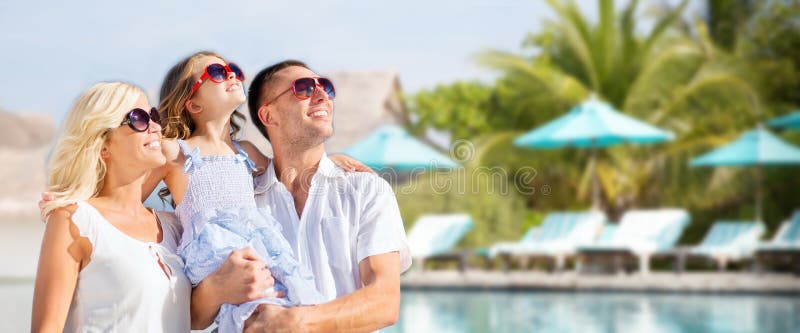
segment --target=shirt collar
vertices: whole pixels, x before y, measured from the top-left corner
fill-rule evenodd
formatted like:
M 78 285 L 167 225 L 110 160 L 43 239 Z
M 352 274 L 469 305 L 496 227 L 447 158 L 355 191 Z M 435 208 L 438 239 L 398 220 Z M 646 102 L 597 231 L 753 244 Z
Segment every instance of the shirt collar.
M 318 168 L 318 173 L 328 178 L 335 178 L 344 177 L 344 170 L 335 165 L 335 164 L 327 155 L 327 153 L 323 153 L 323 155 L 320 161 Z
M 270 190 L 275 184 L 279 183 L 274 168 L 275 163 L 272 161 L 264 173 L 258 176 L 254 180 L 255 193 L 258 194 L 263 193 Z M 327 178 L 335 178 L 344 177 L 344 170 L 335 165 L 328 157 L 324 151 L 316 173 Z M 316 177 L 311 179 L 313 182 Z

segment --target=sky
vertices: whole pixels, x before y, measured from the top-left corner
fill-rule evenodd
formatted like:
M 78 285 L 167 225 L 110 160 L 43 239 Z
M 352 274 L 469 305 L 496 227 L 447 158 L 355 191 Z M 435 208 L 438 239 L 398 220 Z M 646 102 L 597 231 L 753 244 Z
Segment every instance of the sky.
M 404 92 L 409 93 L 459 80 L 490 81 L 498 75 L 476 63 L 475 56 L 487 48 L 521 53 L 521 42 L 528 33 L 538 31 L 546 20 L 555 18 L 555 14 L 543 0 L 441 0 L 367 1 L 309 0 L 300 2 L 253 0 L 223 2 L 219 1 L 75 1 L 2 0 L 0 4 L 0 44 L 6 77 L 0 80 L 0 108 L 13 112 L 46 113 L 60 120 L 80 93 L 97 81 L 123 80 L 143 87 L 153 99 L 166 71 L 179 60 L 196 51 L 206 49 L 217 51 L 252 75 L 268 65 L 289 58 L 303 60 L 320 73 L 354 70 L 396 70 Z M 590 17 L 596 17 L 596 1 L 581 0 L 581 10 Z M 663 1 L 641 1 L 640 10 Z M 625 4 L 618 0 L 617 8 Z

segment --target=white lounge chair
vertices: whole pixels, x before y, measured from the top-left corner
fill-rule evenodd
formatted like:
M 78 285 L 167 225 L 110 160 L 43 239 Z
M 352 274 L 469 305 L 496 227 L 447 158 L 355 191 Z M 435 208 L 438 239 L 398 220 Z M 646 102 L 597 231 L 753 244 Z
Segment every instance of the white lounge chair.
M 775 262 L 789 263 L 789 265 L 793 267 L 796 274 L 800 274 L 800 210 L 796 210 L 790 219 L 782 224 L 771 241 L 759 244 L 756 250 L 756 260 L 759 269 L 763 268 L 768 264 Z
M 700 244 L 691 250 L 691 255 L 712 260 L 716 262 L 718 270 L 725 270 L 729 262 L 742 261 L 752 259 L 759 242 L 765 231 L 764 223 L 755 222 L 735 221 L 720 221 L 714 223 Z
M 540 227 L 529 230 L 519 242 L 508 242 L 495 244 L 490 250 L 490 257 L 501 257 L 505 263 L 512 258 L 518 259 L 522 268 L 530 261 L 542 259 L 553 263 L 554 270 L 561 271 L 565 267 L 567 259 L 574 255 L 578 246 L 593 243 L 607 219 L 602 212 L 554 212 L 546 216 Z
M 612 232 L 605 232 L 595 244 L 578 247 L 580 268 L 589 263 L 598 264 L 609 258 L 613 263 L 618 273 L 626 263 L 632 259 L 638 260 L 639 273 L 649 273 L 650 265 L 650 259 L 657 256 L 671 256 L 674 247 L 683 231 L 690 222 L 690 216 L 684 209 L 667 209 L 641 210 L 630 210 L 623 215 L 619 224 Z
M 466 258 L 468 255 L 468 251 L 454 251 L 455 246 L 473 226 L 472 220 L 470 216 L 466 214 L 447 214 L 443 215 L 423 215 L 416 221 L 408 235 L 408 242 L 411 254 L 414 261 L 423 271 L 425 260 L 445 260 L 454 259 L 459 260 L 459 269 L 463 271 L 466 267 Z

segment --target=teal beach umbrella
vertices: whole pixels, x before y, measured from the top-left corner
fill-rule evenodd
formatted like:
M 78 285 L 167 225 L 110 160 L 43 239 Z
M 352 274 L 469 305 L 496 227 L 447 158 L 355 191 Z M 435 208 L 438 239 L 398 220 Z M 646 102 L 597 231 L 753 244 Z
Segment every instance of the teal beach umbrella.
M 782 129 L 800 129 L 800 109 L 794 112 L 787 115 L 783 116 L 770 120 L 767 124 L 772 127 Z
M 663 130 L 623 114 L 616 110 L 610 105 L 594 98 L 590 99 L 572 108 L 568 113 L 517 138 L 512 142 L 515 146 L 532 148 L 549 149 L 567 147 L 592 148 L 592 162 L 596 160 L 596 148 L 607 147 L 625 143 L 640 144 L 650 144 L 673 140 L 675 135 L 668 131 Z M 593 207 L 598 209 L 599 201 L 599 185 L 595 168 L 592 183 Z
M 746 132 L 739 137 L 736 141 L 700 156 L 691 161 L 691 166 L 740 166 L 763 165 L 777 165 L 796 164 L 800 163 L 800 148 L 794 146 L 784 141 L 768 131 L 762 128 L 758 128 Z
M 731 143 L 695 158 L 690 162 L 690 166 L 756 166 L 756 219 L 760 222 L 762 218 L 760 172 L 761 165 L 787 165 L 800 164 L 800 148 L 791 145 L 763 128 L 760 127 L 743 133 L 738 139 Z
M 658 128 L 618 112 L 611 106 L 595 99 L 591 99 L 573 108 L 566 114 L 515 139 L 513 143 L 517 146 L 536 148 L 556 148 L 572 146 L 584 148 L 607 147 L 624 143 L 645 144 L 657 143 L 672 140 L 675 136 L 670 132 Z
M 340 152 L 357 159 L 366 165 L 374 169 L 392 168 L 396 171 L 404 172 L 416 169 L 452 169 L 460 165 L 446 156 L 408 134 L 404 129 L 394 125 L 384 125 L 370 134 L 364 139 Z

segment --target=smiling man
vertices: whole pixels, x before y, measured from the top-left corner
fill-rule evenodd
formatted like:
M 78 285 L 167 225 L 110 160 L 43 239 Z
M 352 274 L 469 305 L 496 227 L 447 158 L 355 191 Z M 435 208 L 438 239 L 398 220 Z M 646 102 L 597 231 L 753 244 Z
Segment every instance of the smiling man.
M 247 332 L 275 331 L 372 331 L 394 324 L 398 318 L 400 301 L 400 273 L 409 267 L 411 263 L 404 229 L 396 199 L 390 185 L 375 174 L 362 172 L 345 172 L 328 159 L 323 142 L 333 134 L 333 122 L 335 89 L 331 81 L 318 75 L 302 62 L 287 60 L 264 69 L 255 76 L 249 91 L 249 106 L 251 117 L 259 130 L 271 143 L 274 153 L 273 162 L 266 171 L 255 179 L 257 204 L 271 213 L 281 224 L 283 233 L 293 248 L 299 260 L 314 273 L 317 288 L 329 301 L 320 305 L 289 308 L 265 305 L 248 323 Z

